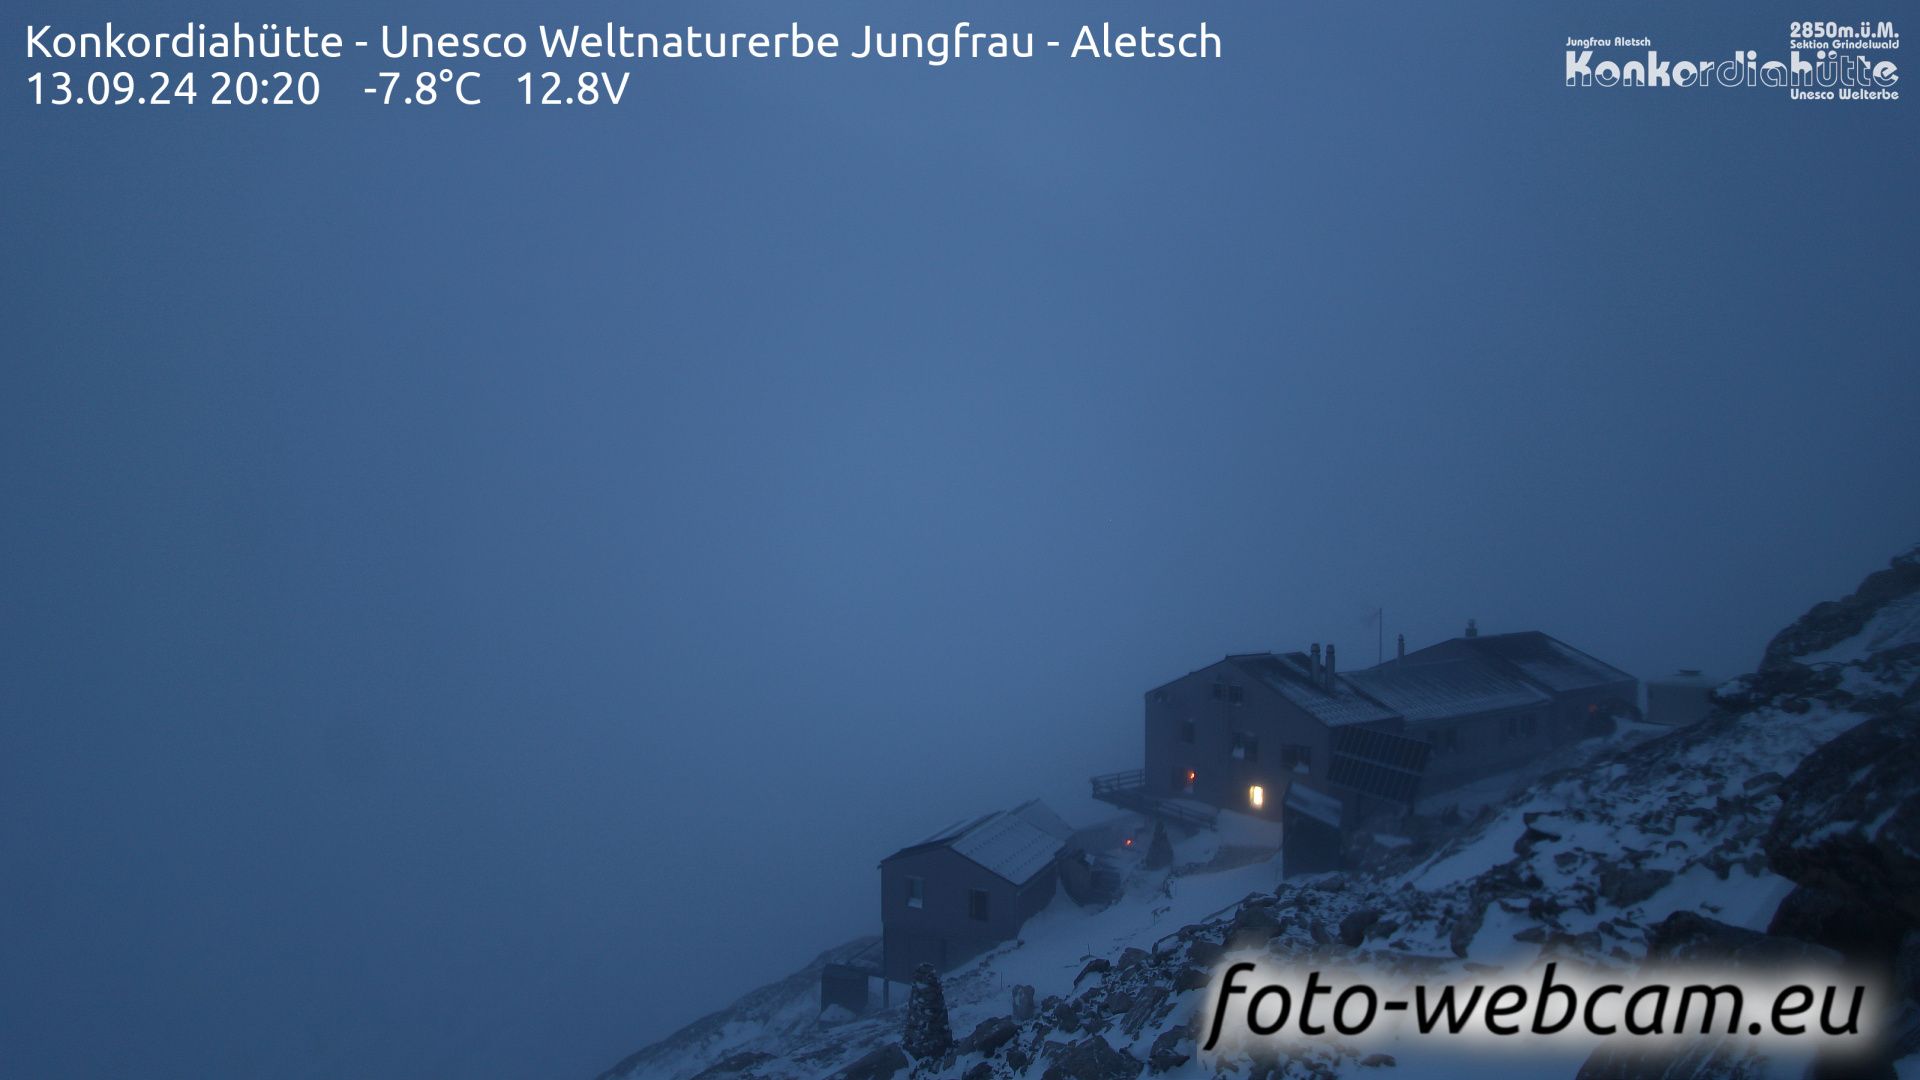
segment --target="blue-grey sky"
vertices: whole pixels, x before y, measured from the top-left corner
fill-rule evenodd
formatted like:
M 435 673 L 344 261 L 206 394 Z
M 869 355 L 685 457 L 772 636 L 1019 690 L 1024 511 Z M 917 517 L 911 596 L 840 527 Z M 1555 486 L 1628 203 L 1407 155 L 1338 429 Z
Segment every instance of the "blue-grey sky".
M 1459 5 L 868 3 L 459 4 L 423 1 L 246 12 L 373 33 L 381 19 L 452 29 L 526 29 L 546 20 L 936 29 L 957 19 L 1066 36 L 1083 19 L 1213 25 L 1228 53 L 1216 64 L 721 65 L 642 68 L 618 110 L 379 111 L 335 77 L 316 110 L 33 110 L 19 48 L 7 48 L 0 428 L 0 1055 L 19 1076 L 578 1077 L 875 924 L 876 859 L 945 820 L 1039 794 L 1078 814 L 1084 776 L 1137 762 L 1141 691 L 1226 653 L 1336 640 L 1349 667 L 1372 656 L 1371 607 L 1418 647 L 1461 628 L 1543 628 L 1633 671 L 1747 668 L 1772 630 L 1917 538 L 1915 104 L 1800 104 L 1766 92 L 1571 93 L 1558 85 L 1566 35 L 1644 32 L 1704 54 L 1783 49 L 1789 4 L 1706 12 L 1648 3 L 1463 10 Z M 10 21 L 219 21 L 237 6 L 24 2 Z

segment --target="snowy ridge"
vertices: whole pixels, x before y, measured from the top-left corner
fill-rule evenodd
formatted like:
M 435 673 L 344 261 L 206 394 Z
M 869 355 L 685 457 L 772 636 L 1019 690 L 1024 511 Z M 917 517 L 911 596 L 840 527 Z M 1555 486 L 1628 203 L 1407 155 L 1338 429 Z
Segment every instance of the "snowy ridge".
M 726 1008 L 691 1023 L 671 1035 L 635 1053 L 601 1074 L 601 1080 L 612 1080 L 617 1077 L 682 1078 L 702 1072 L 715 1063 L 733 1059 L 746 1060 L 818 1026 L 820 973 L 827 964 L 845 961 L 878 948 L 878 937 L 857 939 L 821 954 L 803 969 L 779 981 L 747 993 Z

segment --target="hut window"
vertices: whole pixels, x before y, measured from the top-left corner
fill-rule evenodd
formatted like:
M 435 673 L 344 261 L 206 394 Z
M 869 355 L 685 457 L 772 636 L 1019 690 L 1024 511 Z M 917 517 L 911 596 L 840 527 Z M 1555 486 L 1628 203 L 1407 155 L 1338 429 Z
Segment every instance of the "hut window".
M 971 889 L 968 895 L 968 913 L 970 918 L 981 921 L 986 921 L 989 917 L 989 895 L 987 891 L 978 889 Z
M 1181 720 L 1180 727 L 1180 738 L 1182 742 L 1190 744 L 1195 742 L 1196 732 L 1195 722 L 1191 719 Z
M 1508 716 L 1503 722 L 1503 734 L 1508 739 L 1520 739 L 1533 737 L 1537 730 L 1537 722 L 1535 714 L 1529 714 L 1522 716 Z
M 1232 756 L 1236 760 L 1254 762 L 1258 761 L 1258 738 L 1252 734 L 1243 732 L 1236 732 L 1233 739 Z
M 924 907 L 924 897 L 925 885 L 924 878 L 919 876 L 907 876 L 906 880 L 906 892 L 905 901 L 907 907 L 918 909 Z
M 1311 770 L 1311 746 L 1299 744 L 1289 744 L 1282 747 L 1281 756 L 1281 764 L 1283 768 L 1299 772 L 1306 772 Z
M 1258 810 L 1264 808 L 1265 793 L 1262 785 L 1251 785 L 1248 790 L 1249 804 L 1251 808 Z

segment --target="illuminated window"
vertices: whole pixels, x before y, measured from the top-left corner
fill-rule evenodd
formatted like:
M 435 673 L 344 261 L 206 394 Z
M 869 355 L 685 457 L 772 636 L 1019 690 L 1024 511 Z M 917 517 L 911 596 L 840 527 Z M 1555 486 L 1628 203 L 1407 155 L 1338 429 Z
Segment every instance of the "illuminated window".
M 924 878 L 917 876 L 907 876 L 906 881 L 906 905 L 910 908 L 924 908 Z
M 1264 807 L 1264 788 L 1260 785 L 1251 785 L 1248 790 L 1248 794 L 1250 806 L 1255 809 L 1260 809 Z

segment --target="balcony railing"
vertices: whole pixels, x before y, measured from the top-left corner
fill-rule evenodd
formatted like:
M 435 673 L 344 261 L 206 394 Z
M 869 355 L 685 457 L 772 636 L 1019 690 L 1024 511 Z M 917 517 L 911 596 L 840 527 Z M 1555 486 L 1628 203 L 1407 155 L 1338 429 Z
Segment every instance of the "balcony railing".
M 1183 802 L 1157 797 L 1146 793 L 1144 770 L 1136 769 L 1090 777 L 1093 798 L 1118 807 L 1193 828 L 1214 829 L 1219 811 L 1199 807 Z

